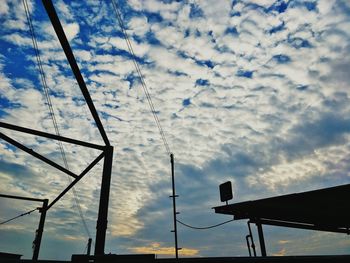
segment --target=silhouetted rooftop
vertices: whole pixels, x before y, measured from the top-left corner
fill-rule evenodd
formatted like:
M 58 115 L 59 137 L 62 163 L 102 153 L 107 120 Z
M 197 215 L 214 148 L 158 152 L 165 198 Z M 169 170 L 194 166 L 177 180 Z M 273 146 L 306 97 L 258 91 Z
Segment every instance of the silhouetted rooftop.
M 148 262 L 161 263 L 195 263 L 199 262 L 212 263 L 274 263 L 338 263 L 349 262 L 350 256 L 346 255 L 330 255 L 328 256 L 289 256 L 267 257 L 214 257 L 192 258 L 181 258 L 177 260 L 173 258 L 165 259 L 155 259 L 152 261 L 136 261 L 133 259 L 129 260 L 125 258 L 121 260 L 120 259 L 108 260 L 96 261 L 96 263 L 129 263 L 140 262 L 144 263 Z M 66 261 L 44 260 L 32 261 L 34 260 L 22 260 L 0 259 L 2 263 L 66 263 L 75 262 L 73 261 Z M 90 261 L 81 261 L 78 263 L 87 263 Z
M 214 207 L 216 213 L 233 215 L 235 220 L 244 219 L 249 219 L 253 222 L 259 220 L 264 224 L 288 227 L 326 231 L 344 233 L 349 233 L 350 223 L 350 214 L 348 200 L 350 200 L 350 184 L 300 193 L 291 194 L 268 198 L 231 204 L 222 206 Z

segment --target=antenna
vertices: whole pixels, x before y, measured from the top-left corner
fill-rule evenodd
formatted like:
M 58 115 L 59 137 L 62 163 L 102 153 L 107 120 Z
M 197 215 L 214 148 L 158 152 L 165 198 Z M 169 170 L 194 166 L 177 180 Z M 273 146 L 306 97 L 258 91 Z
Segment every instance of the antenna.
M 233 199 L 232 186 L 231 182 L 229 181 L 227 181 L 219 186 L 220 194 L 221 203 L 222 202 L 226 202 L 226 206 L 228 204 L 228 200 L 229 200 Z

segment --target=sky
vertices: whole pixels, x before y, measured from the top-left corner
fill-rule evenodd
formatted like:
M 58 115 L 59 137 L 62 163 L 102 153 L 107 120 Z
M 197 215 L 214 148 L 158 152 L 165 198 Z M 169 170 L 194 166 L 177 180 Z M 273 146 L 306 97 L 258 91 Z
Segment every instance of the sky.
M 199 227 L 213 225 L 232 218 L 225 215 L 215 214 L 212 207 L 220 205 L 219 184 L 231 180 L 234 194 L 232 203 L 340 185 L 349 183 L 350 114 L 350 2 L 346 0 L 301 1 L 297 0 L 201 0 L 176 1 L 166 0 L 117 0 L 124 23 L 171 151 L 175 157 L 175 166 L 178 219 L 188 224 Z M 153 253 L 160 257 L 173 257 L 174 249 L 171 191 L 170 157 L 165 150 L 110 0 L 70 1 L 54 0 L 55 7 L 114 151 L 107 235 L 105 252 L 118 254 Z M 22 0 L 3 0 L 0 5 L 0 121 L 51 133 L 55 131 L 45 98 Z M 41 1 L 28 0 L 50 96 L 61 135 L 102 145 L 103 142 L 64 55 Z M 0 193 L 40 198 L 54 199 L 69 183 L 67 176 L 1 140 L 0 145 Z M 80 218 L 73 194 L 69 192 L 48 211 L 39 259 L 69 260 L 72 254 L 83 254 L 86 248 L 88 235 Z M 180 257 L 249 256 L 244 237 L 248 233 L 246 221 L 240 220 L 209 230 L 197 231 L 178 225 Z M 349 254 L 350 241 L 347 235 L 272 227 L 264 227 L 267 255 Z M 34 213 L 0 226 L 0 251 L 22 254 L 24 258 L 31 258 L 32 244 L 39 219 L 39 212 Z M 75 189 L 90 235 L 94 240 L 99 199 L 102 165 L 98 165 L 76 185 Z M 49 140 L 8 130 L 0 129 L 3 133 L 62 165 L 63 161 L 57 143 Z M 69 168 L 79 174 L 98 155 L 98 151 L 63 143 Z M 0 222 L 16 216 L 41 204 L 2 198 L 0 202 Z

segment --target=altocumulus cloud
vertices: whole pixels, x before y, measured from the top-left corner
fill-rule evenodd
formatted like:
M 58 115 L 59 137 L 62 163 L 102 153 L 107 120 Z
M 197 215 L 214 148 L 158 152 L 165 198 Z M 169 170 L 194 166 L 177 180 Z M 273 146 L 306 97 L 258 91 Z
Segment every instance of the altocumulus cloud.
M 344 0 L 295 1 L 273 0 L 222 1 L 219 5 L 213 0 L 183 2 L 182 1 L 118 1 L 125 25 L 171 149 L 176 158 L 177 189 L 180 195 L 178 202 L 181 218 L 191 224 L 208 225 L 226 219 L 209 209 L 218 204 L 218 184 L 226 180 L 233 181 L 236 201 L 346 183 L 349 179 L 349 119 L 348 69 L 350 63 L 349 48 L 350 4 Z M 137 76 L 110 2 L 106 1 L 73 2 L 60 0 L 55 5 L 105 128 L 115 149 L 106 251 L 122 253 L 139 252 L 168 256 L 172 253 L 171 216 L 169 158 L 165 152 Z M 0 38 L 0 116 L 2 121 L 53 133 L 54 129 L 43 95 L 22 1 L 2 1 L 0 8 L 1 33 Z M 58 125 L 62 135 L 97 143 L 101 140 L 40 1 L 28 1 Z M 0 141 L 0 192 L 54 198 L 68 183 L 66 177 L 5 143 Z M 71 195 L 67 195 L 49 212 L 42 254 L 43 258 L 69 259 L 72 253 L 82 253 L 87 241 Z M 179 236 L 187 256 L 246 255 L 246 249 L 242 241 L 246 231 L 244 224 L 236 222 L 208 234 L 180 229 Z M 271 254 L 303 253 L 306 244 L 315 243 L 309 253 L 342 253 L 347 244 L 342 237 L 332 237 L 329 243 L 323 235 L 271 231 L 271 239 L 284 240 L 283 233 L 288 233 L 288 242 L 271 243 Z M 88 227 L 94 235 L 102 166 L 98 166 L 76 188 Z M 58 145 L 49 141 L 4 130 L 11 137 L 61 163 Z M 97 156 L 95 152 L 64 144 L 70 168 L 78 173 Z M 10 251 L 30 257 L 30 234 L 26 232 L 25 242 Z M 227 238 L 229 230 L 238 233 L 230 244 L 216 245 Z M 12 206 L 2 205 L 1 219 Z M 53 247 L 65 249 L 66 254 L 54 252 Z

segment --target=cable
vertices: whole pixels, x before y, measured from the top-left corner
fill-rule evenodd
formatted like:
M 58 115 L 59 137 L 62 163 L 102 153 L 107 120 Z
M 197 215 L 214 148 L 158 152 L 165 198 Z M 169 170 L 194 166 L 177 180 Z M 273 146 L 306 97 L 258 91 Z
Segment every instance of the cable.
M 57 122 L 53 108 L 53 105 L 49 93 L 49 88 L 47 84 L 46 78 L 42 64 L 36 37 L 33 24 L 28 5 L 27 0 L 22 0 L 25 11 L 30 31 L 34 49 L 40 76 L 43 87 L 46 103 L 48 107 L 51 119 L 52 119 L 56 135 L 60 136 L 60 134 Z M 91 238 L 91 236 L 85 220 L 83 215 L 77 194 L 73 186 L 72 189 L 76 206 L 78 210 L 79 215 L 81 219 L 85 230 L 89 238 Z M 69 167 L 63 145 L 61 141 L 58 142 L 62 158 L 66 169 L 69 170 Z M 68 176 L 69 183 L 72 183 L 72 179 Z
M 142 73 L 138 63 L 136 59 L 136 55 L 135 54 L 128 35 L 125 29 L 123 21 L 121 17 L 121 13 L 119 12 L 119 8 L 115 0 L 112 0 L 112 2 L 113 8 L 116 14 L 117 19 L 125 40 L 128 47 L 129 53 L 130 53 L 132 57 L 133 63 L 138 74 L 146 97 L 148 102 L 155 121 L 164 144 L 166 152 L 169 154 L 171 153 L 169 145 L 167 141 L 159 119 L 156 112 L 152 99 L 146 84 Z
M 87 244 L 84 249 L 83 254 L 86 254 L 87 253 L 88 245 L 89 244 Z
M 165 134 L 163 130 L 152 101 L 152 99 L 146 84 L 142 73 L 139 65 L 136 59 L 136 55 L 135 54 L 129 37 L 125 29 L 119 10 L 119 8 L 115 0 L 112 0 L 112 3 L 114 11 L 115 11 L 118 22 L 121 29 L 129 51 L 132 57 L 135 68 L 138 74 L 141 81 L 142 86 L 150 107 L 152 113 L 154 118 L 165 147 L 166 150 L 169 155 L 171 153 L 170 148 L 166 139 Z M 185 226 L 193 229 L 202 230 L 208 229 L 220 226 L 233 221 L 233 219 L 215 225 L 204 227 L 195 227 L 184 223 L 179 220 L 175 220 L 179 223 Z
M 6 224 L 7 223 L 20 217 L 31 214 L 33 212 L 39 208 L 36 208 L 34 209 L 24 213 L 12 218 L 2 222 L 0 222 L 0 225 Z
M 228 223 L 234 221 L 234 219 L 233 219 L 226 221 L 218 224 L 205 227 L 197 227 L 189 225 L 184 223 L 179 220 L 175 220 L 182 225 L 192 229 L 200 230 L 204 230 L 214 228 Z

